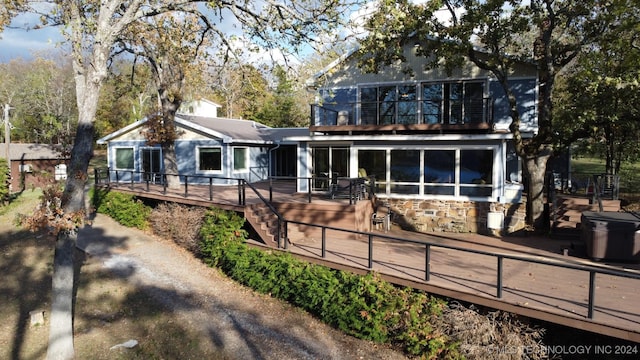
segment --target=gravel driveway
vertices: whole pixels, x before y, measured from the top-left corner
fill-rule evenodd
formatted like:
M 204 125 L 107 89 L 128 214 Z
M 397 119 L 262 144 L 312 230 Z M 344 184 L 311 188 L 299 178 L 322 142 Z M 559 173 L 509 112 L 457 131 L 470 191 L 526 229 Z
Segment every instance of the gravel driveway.
M 408 359 L 405 355 L 381 345 L 353 338 L 322 323 L 306 313 L 285 303 L 255 292 L 230 280 L 216 270 L 208 267 L 172 242 L 118 224 L 108 216 L 97 214 L 91 226 L 85 227 L 80 233 L 78 246 L 91 256 L 98 257 L 104 266 L 149 293 L 160 302 L 176 313 L 183 324 L 203 333 L 212 349 L 226 359 Z

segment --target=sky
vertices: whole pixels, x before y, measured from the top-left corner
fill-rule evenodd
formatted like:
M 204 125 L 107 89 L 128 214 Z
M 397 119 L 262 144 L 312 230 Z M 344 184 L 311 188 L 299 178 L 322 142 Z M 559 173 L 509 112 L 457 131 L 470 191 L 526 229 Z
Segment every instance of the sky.
M 56 44 L 63 39 L 60 33 L 60 29 L 56 27 L 48 27 L 36 30 L 25 30 L 28 24 L 33 24 L 37 23 L 38 19 L 37 15 L 20 15 L 14 18 L 10 26 L 6 28 L 0 35 L 0 62 L 7 62 L 13 59 L 20 58 L 27 60 L 33 59 L 35 54 L 41 52 L 52 52 L 56 50 Z
M 29 24 L 34 24 L 38 23 L 38 15 L 18 15 L 12 22 L 11 26 L 6 28 L 0 35 L 0 63 L 8 62 L 13 59 L 20 58 L 27 60 L 33 60 L 38 54 L 55 53 L 56 49 L 60 47 L 60 43 L 63 39 L 60 33 L 60 28 L 54 27 L 48 27 L 36 30 L 25 30 Z M 219 25 L 224 29 L 231 33 L 235 33 L 241 37 L 237 27 L 233 24 L 227 23 L 232 17 L 227 15 Z M 362 10 L 351 15 L 356 17 L 371 10 L 370 8 L 364 11 Z M 256 57 L 265 57 L 265 54 L 257 54 Z M 276 53 L 275 58 L 279 57 Z

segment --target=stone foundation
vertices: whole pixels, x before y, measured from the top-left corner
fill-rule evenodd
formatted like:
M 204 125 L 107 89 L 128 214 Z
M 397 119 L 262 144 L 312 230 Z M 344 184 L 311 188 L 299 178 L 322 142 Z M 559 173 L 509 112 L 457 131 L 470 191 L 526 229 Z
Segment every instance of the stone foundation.
M 505 235 L 523 229 L 525 225 L 525 203 L 508 204 L 483 202 L 440 200 L 387 199 L 377 199 L 378 206 L 389 205 L 394 213 L 393 223 L 404 229 L 421 232 L 468 232 L 492 235 Z M 503 219 L 502 224 L 491 229 L 488 222 L 489 212 L 497 219 Z

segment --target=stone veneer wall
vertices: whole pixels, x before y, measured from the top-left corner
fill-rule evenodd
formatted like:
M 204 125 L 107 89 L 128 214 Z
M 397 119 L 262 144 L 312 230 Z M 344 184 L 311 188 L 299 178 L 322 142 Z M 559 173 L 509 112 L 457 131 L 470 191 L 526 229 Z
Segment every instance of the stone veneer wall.
M 494 235 L 503 235 L 515 232 L 524 228 L 526 211 L 524 202 L 513 204 L 465 201 L 434 200 L 398 199 L 377 199 L 378 206 L 389 205 L 394 213 L 393 223 L 405 229 L 422 232 L 469 232 Z M 503 229 L 489 229 L 487 225 L 488 212 L 500 212 L 504 215 Z

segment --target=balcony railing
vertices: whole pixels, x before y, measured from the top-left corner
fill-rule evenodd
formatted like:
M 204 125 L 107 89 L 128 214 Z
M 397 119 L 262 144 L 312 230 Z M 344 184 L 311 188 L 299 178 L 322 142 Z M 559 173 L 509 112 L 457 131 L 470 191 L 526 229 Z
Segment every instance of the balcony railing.
M 454 101 L 450 100 L 431 100 L 380 102 L 368 102 L 333 104 L 311 104 L 311 126 L 341 126 L 348 125 L 356 126 L 413 125 L 432 125 L 436 127 L 440 125 L 454 126 L 458 125 L 491 124 L 493 120 L 493 98 L 484 98 L 483 99 Z

